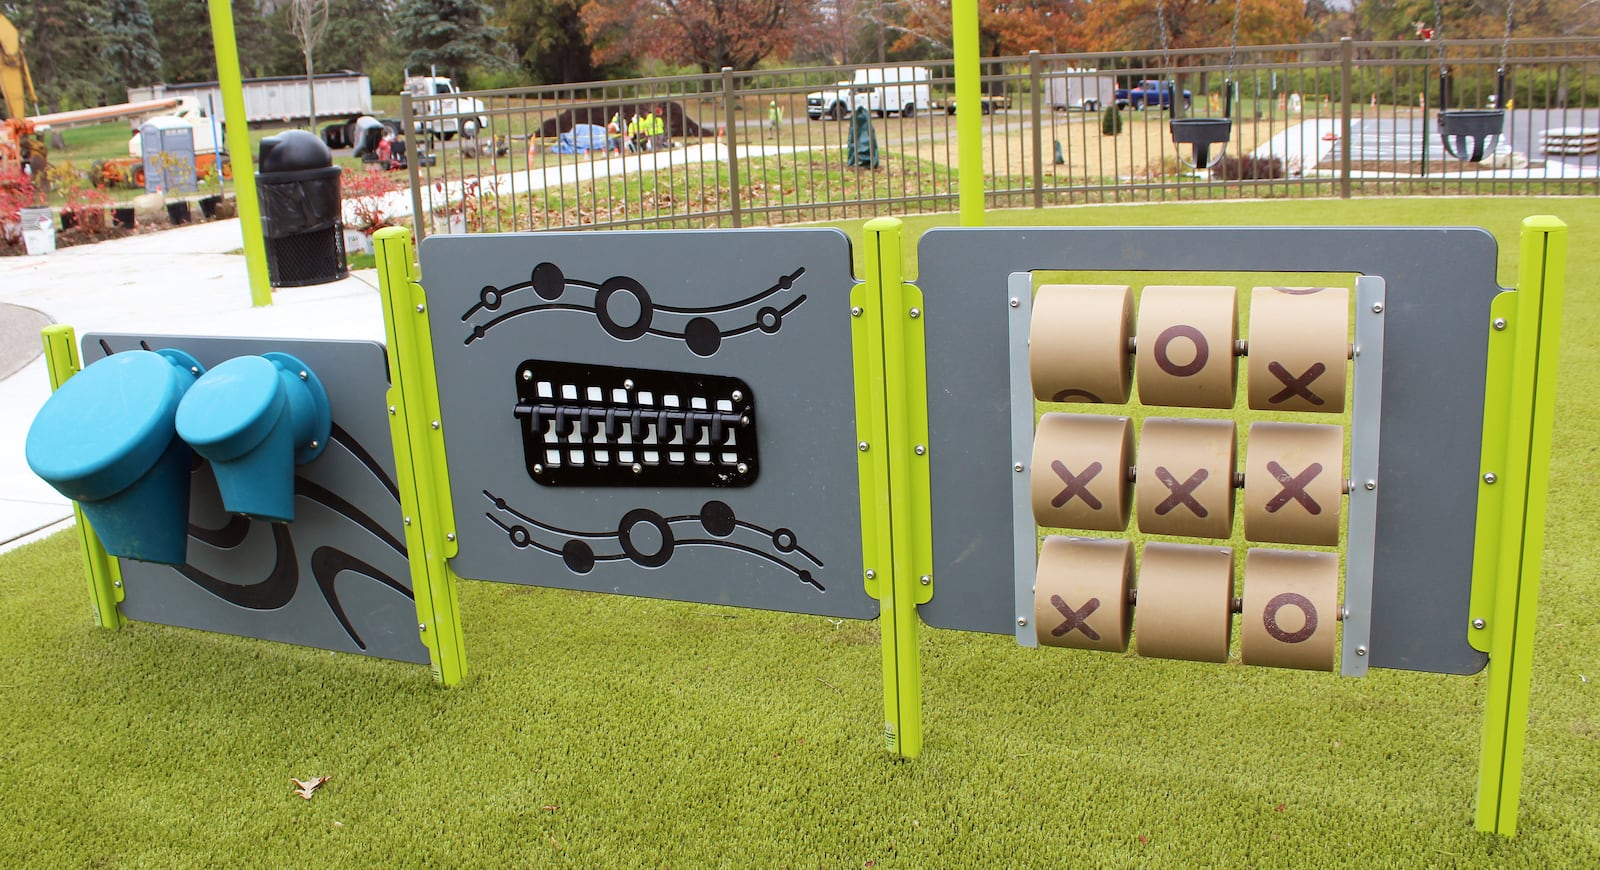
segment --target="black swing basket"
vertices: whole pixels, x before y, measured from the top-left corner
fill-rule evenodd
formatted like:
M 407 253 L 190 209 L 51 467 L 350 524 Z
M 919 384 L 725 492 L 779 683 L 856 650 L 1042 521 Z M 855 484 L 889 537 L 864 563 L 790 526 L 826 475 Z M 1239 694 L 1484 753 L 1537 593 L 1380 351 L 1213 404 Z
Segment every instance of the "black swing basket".
M 1220 145 L 1225 146 L 1231 136 L 1232 119 L 1225 118 L 1176 118 L 1169 121 L 1170 134 L 1173 142 L 1180 145 L 1186 144 L 1191 146 L 1193 151 L 1193 166 L 1197 169 L 1208 169 L 1221 159 L 1223 151 L 1219 150 L 1214 161 L 1211 156 L 1212 146 Z
M 1503 131 L 1505 119 L 1505 110 L 1497 109 L 1448 109 L 1439 111 L 1437 120 L 1439 132 L 1446 150 L 1452 157 L 1469 162 L 1480 162 L 1491 139 L 1500 135 Z

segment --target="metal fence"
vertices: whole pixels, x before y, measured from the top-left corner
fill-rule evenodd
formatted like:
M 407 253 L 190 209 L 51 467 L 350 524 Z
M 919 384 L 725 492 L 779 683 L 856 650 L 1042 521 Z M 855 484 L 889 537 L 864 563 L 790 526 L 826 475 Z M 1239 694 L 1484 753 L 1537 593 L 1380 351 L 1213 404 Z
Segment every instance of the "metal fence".
M 982 65 L 984 185 L 990 208 L 1255 197 L 1423 194 L 1574 194 L 1600 191 L 1600 38 L 1335 43 L 1016 57 L 985 60 Z M 740 226 L 956 210 L 959 185 L 952 61 L 754 71 L 476 92 L 487 128 L 474 138 L 417 136 L 426 156 L 411 161 L 412 207 L 419 233 L 591 228 Z M 1484 140 L 1482 160 L 1462 159 L 1460 140 L 1439 135 L 1440 65 L 1449 71 L 1446 109 L 1498 110 L 1503 131 Z M 1230 102 L 1232 124 L 1220 160 L 1206 168 L 1169 136 L 1172 117 L 1220 117 Z M 408 130 L 455 128 L 435 103 L 405 97 L 402 122 Z M 877 164 L 849 147 L 854 105 L 867 108 Z M 645 120 L 631 142 L 626 129 L 636 114 Z M 1164 100 L 1148 80 L 1170 80 Z M 618 138 L 606 131 L 613 118 L 624 128 Z

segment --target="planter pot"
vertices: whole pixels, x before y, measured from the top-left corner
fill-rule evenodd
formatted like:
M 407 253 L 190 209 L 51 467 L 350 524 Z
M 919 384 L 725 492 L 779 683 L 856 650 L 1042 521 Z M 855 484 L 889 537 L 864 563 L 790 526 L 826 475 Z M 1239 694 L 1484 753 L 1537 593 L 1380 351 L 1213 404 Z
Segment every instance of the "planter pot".
M 76 211 L 68 209 L 64 209 L 60 214 L 60 224 L 63 231 L 71 229 L 79 224 L 79 220 Z
M 19 215 L 26 251 L 30 255 L 42 255 L 55 251 L 55 214 L 49 207 L 22 208 Z
M 347 254 L 372 254 L 376 252 L 371 236 L 360 230 L 345 228 L 343 232 L 344 245 Z
M 192 214 L 190 204 L 187 200 L 166 203 L 167 214 L 170 222 L 175 225 L 180 225 L 190 223 Z
M 116 227 L 129 230 L 134 229 L 136 224 L 135 209 L 131 206 L 124 206 L 113 209 L 113 225 Z
M 216 219 L 219 205 L 222 201 L 221 195 L 212 195 L 200 198 L 199 203 L 202 214 L 207 220 Z

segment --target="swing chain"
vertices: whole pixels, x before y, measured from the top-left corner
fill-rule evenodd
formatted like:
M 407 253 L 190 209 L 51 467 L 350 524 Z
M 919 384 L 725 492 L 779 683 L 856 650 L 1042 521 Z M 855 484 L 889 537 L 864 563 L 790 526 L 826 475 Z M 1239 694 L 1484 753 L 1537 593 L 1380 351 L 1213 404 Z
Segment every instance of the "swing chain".
M 1512 35 L 1515 0 L 1508 0 L 1499 67 L 1499 72 L 1504 73 L 1508 63 L 1509 43 Z
M 1235 66 L 1240 29 L 1242 6 L 1243 0 L 1236 0 L 1229 54 L 1227 64 L 1228 76 L 1230 80 Z
M 1445 50 L 1442 31 L 1442 7 L 1441 0 L 1434 0 L 1435 24 L 1433 38 L 1438 44 L 1440 64 L 1440 73 L 1441 77 L 1449 75 L 1445 64 Z

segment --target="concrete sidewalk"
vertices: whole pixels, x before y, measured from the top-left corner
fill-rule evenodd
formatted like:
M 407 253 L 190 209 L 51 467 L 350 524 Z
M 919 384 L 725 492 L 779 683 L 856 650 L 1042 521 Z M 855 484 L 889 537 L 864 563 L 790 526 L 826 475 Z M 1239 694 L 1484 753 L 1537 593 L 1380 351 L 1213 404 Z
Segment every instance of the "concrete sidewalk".
M 331 284 L 275 291 L 272 307 L 252 308 L 244 256 L 237 253 L 243 243 L 238 219 L 195 225 L 60 250 L 45 256 L 0 258 L 0 303 L 40 312 L 51 321 L 74 326 L 80 338 L 87 332 L 142 332 L 187 335 L 223 335 L 383 340 L 383 325 L 375 273 L 368 271 Z M 46 363 L 40 355 L 0 381 L 0 552 L 57 530 L 72 518 L 71 503 L 35 476 L 25 463 L 24 446 L 28 427 L 50 393 Z M 21 327 L 0 330 L 0 358 L 21 362 L 42 346 L 37 332 Z M 32 341 L 32 349 L 14 344 Z

